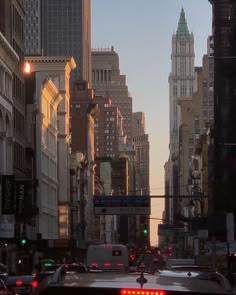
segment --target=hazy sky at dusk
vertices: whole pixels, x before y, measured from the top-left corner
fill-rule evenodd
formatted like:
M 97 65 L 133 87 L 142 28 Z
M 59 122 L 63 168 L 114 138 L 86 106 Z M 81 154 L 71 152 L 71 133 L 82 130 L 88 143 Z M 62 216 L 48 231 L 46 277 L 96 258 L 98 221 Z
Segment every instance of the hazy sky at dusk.
M 212 15 L 211 4 L 206 0 L 112 0 L 92 0 L 92 47 L 97 48 L 113 47 L 119 56 L 121 74 L 127 75 L 127 83 L 130 94 L 133 98 L 133 112 L 141 111 L 145 113 L 146 121 L 146 131 L 149 135 L 150 145 L 150 186 L 152 195 L 163 194 L 164 180 L 164 171 L 163 167 L 168 158 L 169 152 L 168 148 L 169 140 L 169 91 L 168 78 L 171 68 L 171 42 L 172 34 L 176 31 L 180 14 L 181 8 L 184 8 L 189 30 L 194 33 L 195 47 L 195 66 L 202 66 L 202 57 L 207 51 L 207 36 L 211 35 Z M 163 200 L 156 199 L 152 201 L 152 217 L 161 218 L 163 207 Z M 155 246 L 157 239 L 156 232 L 158 220 L 151 220 L 151 243 Z

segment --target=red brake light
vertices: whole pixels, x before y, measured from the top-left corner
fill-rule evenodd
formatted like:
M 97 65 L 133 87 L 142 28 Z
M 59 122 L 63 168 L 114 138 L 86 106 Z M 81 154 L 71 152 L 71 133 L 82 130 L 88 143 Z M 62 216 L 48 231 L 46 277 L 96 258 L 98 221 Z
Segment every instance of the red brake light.
M 121 289 L 120 291 L 120 295 L 165 295 L 167 294 L 166 291 L 161 290 L 143 289 Z
M 95 262 L 94 262 L 90 265 L 94 267 L 98 266 L 99 265 Z
M 15 282 L 16 286 L 21 286 L 23 282 L 20 280 L 18 280 Z
M 117 263 L 117 266 L 124 266 L 124 264 L 122 263 Z
M 34 282 L 33 280 L 31 284 L 33 288 L 39 287 L 37 286 L 39 285 L 38 281 L 34 280 Z
M 105 261 L 104 266 L 111 266 L 111 263 L 110 262 L 106 262 Z

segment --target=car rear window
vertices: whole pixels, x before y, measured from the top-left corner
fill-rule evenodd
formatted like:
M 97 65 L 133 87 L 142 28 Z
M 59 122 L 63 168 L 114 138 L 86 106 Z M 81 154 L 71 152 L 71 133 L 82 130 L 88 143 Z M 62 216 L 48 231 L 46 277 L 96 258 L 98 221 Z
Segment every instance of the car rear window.
M 7 285 L 16 284 L 14 283 L 18 280 L 21 280 L 23 284 L 30 284 L 34 279 L 34 277 L 32 276 L 9 276 L 7 279 L 6 283 Z

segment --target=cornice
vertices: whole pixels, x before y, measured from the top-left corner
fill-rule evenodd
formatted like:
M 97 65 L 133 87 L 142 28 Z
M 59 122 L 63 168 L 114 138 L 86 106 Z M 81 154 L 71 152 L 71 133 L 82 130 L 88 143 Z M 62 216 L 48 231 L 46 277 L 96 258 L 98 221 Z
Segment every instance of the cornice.
M 76 65 L 75 61 L 73 57 L 63 56 L 25 56 L 25 61 L 31 62 L 34 63 L 60 63 L 64 62 L 64 63 L 68 64 L 71 70 L 75 68 L 76 66 Z
M 19 57 L 10 44 L 1 32 L 0 33 L 0 45 L 4 46 L 2 47 L 6 49 L 9 54 L 15 61 L 19 61 Z

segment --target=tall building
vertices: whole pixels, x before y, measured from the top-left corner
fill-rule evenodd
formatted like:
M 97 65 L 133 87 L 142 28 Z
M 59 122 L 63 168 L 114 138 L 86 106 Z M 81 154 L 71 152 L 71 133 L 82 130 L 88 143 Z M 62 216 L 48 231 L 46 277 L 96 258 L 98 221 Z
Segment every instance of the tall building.
M 120 113 L 117 107 L 113 106 L 110 98 L 100 97 L 95 96 L 94 101 L 98 105 L 99 111 L 99 116 L 95 120 L 95 126 L 94 130 L 95 134 L 95 148 L 96 156 L 109 157 L 113 158 L 119 156 L 119 141 Z
M 200 136 L 205 132 L 205 134 L 208 127 L 208 118 L 203 115 L 206 107 L 205 102 L 208 101 L 208 77 L 209 73 L 208 56 L 204 55 L 202 60 L 204 65 L 201 67 L 196 67 L 196 72 L 198 88 L 198 91 L 194 93 L 191 97 L 180 97 L 178 101 L 180 108 L 180 113 L 181 117 L 179 131 L 180 131 L 179 144 L 179 161 L 180 187 L 179 189 L 180 195 L 187 195 L 191 194 L 193 172 L 191 166 L 195 153 L 195 149 L 198 145 L 200 140 Z M 182 200 L 182 206 L 190 201 L 188 200 Z
M 231 212 L 235 212 L 236 205 L 235 198 L 236 184 L 235 180 L 236 174 L 236 135 L 235 130 L 236 118 L 235 114 L 236 110 L 236 93 L 235 89 L 236 77 L 236 42 L 235 38 L 236 30 L 236 3 L 232 0 L 211 0 L 213 11 L 213 31 L 214 53 L 214 120 L 213 147 L 214 161 L 213 172 L 214 178 L 212 184 L 213 190 L 211 196 L 214 202 L 211 204 L 213 219 L 213 223 L 214 227 L 211 229 L 215 234 L 218 239 L 227 240 L 226 233 L 226 213 Z
M 83 153 L 87 162 L 87 175 L 85 181 L 82 181 L 83 191 L 83 196 L 85 200 L 84 213 L 84 225 L 86 226 L 84 232 L 85 233 L 84 238 L 86 241 L 90 241 L 94 239 L 94 221 L 93 204 L 95 169 L 94 129 L 95 122 L 95 118 L 99 115 L 99 110 L 97 105 L 94 101 L 94 96 L 93 89 L 90 88 L 88 82 L 84 80 L 80 80 L 75 82 L 72 89 L 71 94 L 70 109 L 71 107 L 71 149 L 73 153 Z
M 71 75 L 71 86 L 76 79 L 83 79 L 87 81 L 91 84 L 91 0 L 24 0 L 26 14 L 25 39 L 25 47 L 28 54 L 42 54 L 48 56 L 72 56 L 78 66 Z
M 178 104 L 178 97 L 187 96 L 191 96 L 196 88 L 195 81 L 195 76 L 194 61 L 195 57 L 194 50 L 194 34 L 189 32 L 186 19 L 184 9 L 182 8 L 179 19 L 177 31 L 172 37 L 171 72 L 169 76 L 169 113 L 170 139 L 169 147 L 170 151 L 169 160 L 169 195 L 175 195 L 179 194 L 179 182 L 178 169 L 179 137 L 180 115 L 180 110 Z M 174 212 L 173 200 L 171 197 L 170 200 L 169 212 L 167 212 L 167 219 L 173 220 Z
M 18 56 L 10 44 L 0 31 L 0 192 L 0 224 L 1 222 L 0 235 L 1 238 L 11 238 L 14 242 L 15 230 L 14 210 L 13 212 L 14 204 L 13 194 L 14 190 L 7 188 L 7 183 L 13 185 L 12 180 L 14 179 L 13 172 L 13 104 L 12 91 L 13 79 L 12 79 L 14 70 L 19 61 L 19 57 Z M 7 248 L 0 247 L 0 260 L 9 267 L 9 271 L 15 270 L 14 261 L 15 260 L 14 255 L 12 261 L 7 257 L 6 253 L 11 251 L 12 244 L 11 246 L 10 240 Z M 12 215 L 4 215 L 9 212 Z
M 0 249 L 0 258 L 4 260 L 9 266 L 10 270 L 15 272 L 17 267 L 15 262 L 18 257 L 17 255 L 16 238 L 19 238 L 24 229 L 23 224 L 23 220 L 19 220 L 15 214 L 17 207 L 15 200 L 18 201 L 17 197 L 16 182 L 26 180 L 25 158 L 26 154 L 25 143 L 25 107 L 24 84 L 24 77 L 22 71 L 22 67 L 24 59 L 24 47 L 23 40 L 24 36 L 23 32 L 24 24 L 24 12 L 22 0 L 2 0 L 0 4 L 0 48 L 1 52 L 0 57 L 0 110 L 0 117 L 1 135 L 0 144 L 1 148 L 0 169 L 0 197 L 1 201 L 0 222 L 1 226 L 0 233 L 1 238 L 9 238 L 7 253 L 3 253 L 4 249 Z
M 37 55 L 43 54 L 42 50 L 41 33 L 41 0 L 23 0 L 25 12 L 26 12 L 25 17 L 25 25 L 24 30 L 25 38 L 24 42 L 25 46 L 25 54 L 28 55 L 34 54 Z
M 134 156 L 134 190 L 132 195 L 137 195 L 150 196 L 150 146 L 148 134 L 145 133 L 145 114 L 142 112 L 134 112 L 133 115 L 133 125 L 132 123 L 133 131 L 132 130 L 133 138 L 133 144 L 135 153 Z M 130 235 L 134 235 L 133 241 L 141 245 L 149 244 L 149 238 L 150 220 L 149 215 L 138 215 L 136 216 L 130 217 L 130 221 L 132 224 L 130 231 Z M 145 228 L 149 230 L 147 234 L 143 234 L 143 229 L 141 232 L 140 230 Z M 135 228 L 135 231 L 132 231 L 132 228 Z
M 13 103 L 12 92 L 13 80 L 12 78 L 15 67 L 19 61 L 19 57 L 18 56 L 10 44 L 1 32 L 0 33 L 0 90 L 0 175 L 13 175 L 13 142 L 12 138 L 13 134 Z
M 1 32 L 17 54 L 19 58 L 19 60 L 14 68 L 13 74 L 11 78 L 13 82 L 13 131 L 14 142 L 13 147 L 13 152 L 14 174 L 19 178 L 25 178 L 25 143 L 24 135 L 25 124 L 24 126 L 25 118 L 24 86 L 24 77 L 21 69 L 23 64 L 24 58 L 24 45 L 23 40 L 24 34 L 23 30 L 24 26 L 24 12 L 22 0 L 14 0 L 8 1 L 4 0 L 0 2 L 1 19 L 0 26 Z
M 140 112 L 135 112 L 137 113 L 133 113 L 133 141 L 135 153 L 135 163 L 134 161 L 135 169 L 135 194 L 140 195 L 150 195 L 150 175 L 149 171 L 150 167 L 150 146 L 149 141 L 148 134 L 145 133 L 145 118 L 144 113 Z
M 110 47 L 112 49 L 92 50 L 92 81 L 96 96 L 109 97 L 112 99 L 112 105 L 119 109 L 124 119 L 124 131 L 127 136 L 127 143 L 132 143 L 132 99 L 129 94 L 128 90 L 128 86 L 126 84 L 126 76 L 120 74 L 119 61 L 119 55 L 115 52 L 114 47 Z
M 25 59 L 31 64 L 32 68 L 31 79 L 27 85 L 32 93 L 27 95 L 32 98 L 30 103 L 38 105 L 38 114 L 36 111 L 35 128 L 36 176 L 38 180 L 37 195 L 37 201 L 39 210 L 38 219 L 38 231 L 44 239 L 70 239 L 70 183 L 69 179 L 70 161 L 69 155 L 70 139 L 70 96 L 69 81 L 70 73 L 76 66 L 74 59 L 65 57 L 53 57 L 29 56 Z M 29 128 L 31 121 L 29 120 L 27 125 L 27 129 Z M 32 118 L 32 115 L 27 118 Z

